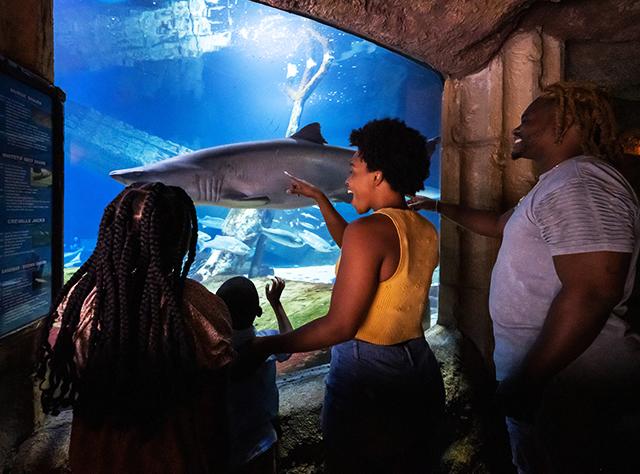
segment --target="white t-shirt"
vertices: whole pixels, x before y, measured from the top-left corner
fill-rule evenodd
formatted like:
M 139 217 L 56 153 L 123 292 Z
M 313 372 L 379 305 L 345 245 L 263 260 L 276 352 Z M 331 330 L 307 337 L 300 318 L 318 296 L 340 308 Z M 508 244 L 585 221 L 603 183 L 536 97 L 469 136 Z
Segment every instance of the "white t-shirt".
M 538 183 L 520 202 L 505 226 L 502 244 L 492 273 L 489 302 L 495 337 L 494 359 L 497 379 L 502 380 L 512 374 L 519 366 L 539 334 L 546 318 L 550 305 L 562 287 L 553 264 L 553 257 L 559 255 L 601 251 L 632 253 L 632 261 L 625 285 L 624 297 L 614 310 L 593 346 L 612 343 L 622 347 L 629 344 L 628 338 L 635 338 L 630 347 L 639 347 L 637 335 L 629 334 L 628 318 L 640 315 L 627 315 L 625 303 L 632 291 L 640 241 L 640 212 L 637 198 L 629 184 L 611 165 L 594 157 L 580 156 L 563 162 L 539 177 Z M 578 359 L 589 359 L 590 348 Z

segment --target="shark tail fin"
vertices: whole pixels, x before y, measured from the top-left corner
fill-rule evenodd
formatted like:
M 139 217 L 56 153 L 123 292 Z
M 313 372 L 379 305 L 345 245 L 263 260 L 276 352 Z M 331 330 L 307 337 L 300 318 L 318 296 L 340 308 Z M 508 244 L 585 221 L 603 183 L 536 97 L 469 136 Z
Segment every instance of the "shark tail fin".
M 318 122 L 314 122 L 307 125 L 289 137 L 298 140 L 304 140 L 309 141 L 314 143 L 323 144 L 328 143 L 321 134 L 320 125 Z

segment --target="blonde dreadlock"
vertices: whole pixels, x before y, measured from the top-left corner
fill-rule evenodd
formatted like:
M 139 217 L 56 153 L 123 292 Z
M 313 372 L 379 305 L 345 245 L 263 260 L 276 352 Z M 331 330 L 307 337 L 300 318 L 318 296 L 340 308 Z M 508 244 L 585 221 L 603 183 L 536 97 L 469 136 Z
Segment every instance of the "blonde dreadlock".
M 608 94 L 602 89 L 592 83 L 584 82 L 558 82 L 547 87 L 543 90 L 541 98 L 553 101 L 556 106 L 555 111 L 555 132 L 556 144 L 561 141 L 569 128 L 574 124 L 578 126 L 581 134 L 581 144 L 584 153 L 602 158 L 611 162 L 616 162 L 621 156 L 620 146 L 617 140 L 616 122 Z

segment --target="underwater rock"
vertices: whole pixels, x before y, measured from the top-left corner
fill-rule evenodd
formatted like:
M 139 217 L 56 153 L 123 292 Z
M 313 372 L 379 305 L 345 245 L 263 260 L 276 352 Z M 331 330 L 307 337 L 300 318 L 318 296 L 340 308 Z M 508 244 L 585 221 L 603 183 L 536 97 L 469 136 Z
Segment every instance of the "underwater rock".
M 62 63 L 86 70 L 94 70 L 117 66 L 131 66 L 140 62 L 196 58 L 229 46 L 232 38 L 231 30 L 232 18 L 228 4 L 213 5 L 206 0 L 184 0 L 172 2 L 163 7 L 148 9 L 137 8 L 126 5 L 114 5 L 103 14 L 97 14 L 94 8 L 75 5 L 73 14 L 67 15 L 67 21 L 56 24 L 56 35 L 57 47 L 63 58 Z
M 203 265 L 195 269 L 195 273 L 205 282 L 217 274 L 230 274 L 239 275 L 248 273 L 248 268 L 250 264 L 250 258 L 255 248 L 255 244 L 261 228 L 262 216 L 262 211 L 255 209 L 231 209 L 222 225 L 223 236 L 215 236 L 219 238 L 233 238 L 250 250 L 244 253 L 233 253 L 220 248 L 214 249 L 209 257 Z
M 226 217 L 221 230 L 224 235 L 231 235 L 248 244 L 259 235 L 261 230 L 262 212 L 257 209 L 231 209 Z

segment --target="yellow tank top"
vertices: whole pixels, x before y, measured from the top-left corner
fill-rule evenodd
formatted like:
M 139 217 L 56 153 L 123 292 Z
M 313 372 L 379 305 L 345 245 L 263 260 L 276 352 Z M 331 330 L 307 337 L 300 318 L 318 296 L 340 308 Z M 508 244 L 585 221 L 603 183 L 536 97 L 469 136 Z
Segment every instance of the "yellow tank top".
M 381 345 L 390 345 L 400 343 L 423 335 L 422 322 L 423 316 L 429 303 L 428 296 L 432 275 L 438 263 L 438 245 L 436 228 L 429 221 L 413 210 L 383 208 L 375 212 L 388 216 L 395 225 L 400 240 L 400 256 L 396 272 L 388 279 L 380 283 L 369 310 L 355 337 L 360 340 Z

